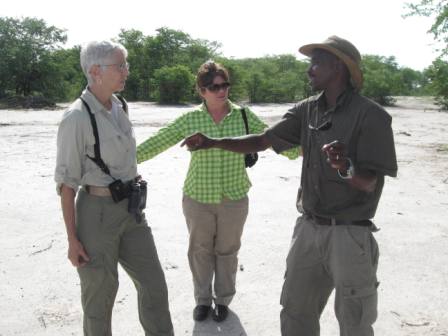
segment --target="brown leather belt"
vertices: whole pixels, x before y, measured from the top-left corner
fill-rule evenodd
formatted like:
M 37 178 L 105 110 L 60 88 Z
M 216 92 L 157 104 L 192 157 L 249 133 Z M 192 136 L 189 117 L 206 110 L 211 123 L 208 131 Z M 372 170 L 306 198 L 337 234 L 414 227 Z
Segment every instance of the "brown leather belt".
M 86 191 L 91 195 L 105 197 L 110 197 L 111 195 L 110 191 L 108 187 L 103 187 L 86 185 L 85 188 Z
M 310 214 L 306 214 L 309 218 L 313 220 L 316 224 L 321 225 L 325 225 L 329 226 L 336 225 L 347 225 L 366 226 L 371 226 L 373 223 L 369 220 L 348 220 L 332 218 L 327 218 Z

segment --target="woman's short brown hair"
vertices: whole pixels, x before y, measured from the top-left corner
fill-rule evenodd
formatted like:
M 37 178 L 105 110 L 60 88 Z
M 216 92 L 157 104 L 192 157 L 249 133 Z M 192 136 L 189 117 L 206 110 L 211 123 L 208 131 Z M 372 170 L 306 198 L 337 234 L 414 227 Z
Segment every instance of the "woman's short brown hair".
M 227 69 L 220 64 L 213 61 L 207 61 L 201 65 L 198 71 L 196 78 L 196 86 L 198 90 L 206 87 L 213 84 L 214 78 L 218 76 L 223 78 L 225 82 L 229 82 L 229 75 Z

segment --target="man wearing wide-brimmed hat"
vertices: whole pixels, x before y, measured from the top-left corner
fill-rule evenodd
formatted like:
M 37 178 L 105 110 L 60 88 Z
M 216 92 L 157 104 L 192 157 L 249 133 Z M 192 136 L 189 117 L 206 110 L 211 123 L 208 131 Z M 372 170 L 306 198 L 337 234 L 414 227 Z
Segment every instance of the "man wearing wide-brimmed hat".
M 302 46 L 299 51 L 311 58 L 308 74 L 311 86 L 318 94 L 298 103 L 276 124 L 260 135 L 253 135 L 241 138 L 213 139 L 197 134 L 184 141 L 192 149 L 201 149 L 215 147 L 244 153 L 264 150 L 271 146 L 277 153 L 300 144 L 303 152 L 303 159 L 298 201 L 298 208 L 301 214 L 297 220 L 287 260 L 287 269 L 281 297 L 281 331 L 283 336 L 297 335 L 316 336 L 320 333 L 319 319 L 331 293 L 335 289 L 335 311 L 340 327 L 340 334 L 344 336 L 373 336 L 373 325 L 377 316 L 377 285 L 378 246 L 372 233 L 378 230 L 371 220 L 375 214 L 384 183 L 385 175 L 395 177 L 397 173 L 396 157 L 390 116 L 382 107 L 359 94 L 364 79 L 360 68 L 361 56 L 355 45 L 335 35 L 322 42 Z

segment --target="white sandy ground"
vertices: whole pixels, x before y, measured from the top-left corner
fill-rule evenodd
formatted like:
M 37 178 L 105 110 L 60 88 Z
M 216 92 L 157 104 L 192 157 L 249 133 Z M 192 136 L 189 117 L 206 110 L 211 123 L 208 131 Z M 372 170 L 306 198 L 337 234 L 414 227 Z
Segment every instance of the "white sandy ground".
M 52 335 L 65 336 L 82 334 L 82 317 L 77 273 L 66 258 L 66 235 L 53 180 L 55 157 L 55 135 L 62 111 L 13 111 L 1 110 L 0 115 L 0 229 L 1 248 L 0 269 L 0 336 L 21 335 Z M 387 108 L 394 118 L 393 123 L 399 167 L 399 177 L 387 179 L 375 221 L 381 229 L 376 235 L 381 251 L 379 271 L 379 316 L 375 327 L 376 335 L 399 336 L 417 335 L 448 336 L 448 149 L 442 150 L 448 143 L 448 113 L 440 112 L 423 100 L 399 99 L 399 107 Z M 194 305 L 191 277 L 186 256 L 188 236 L 181 209 L 181 189 L 190 156 L 185 149 L 177 146 L 138 167 L 150 184 L 148 214 L 169 289 L 170 306 L 176 335 L 279 336 L 279 299 L 289 242 L 296 217 L 295 198 L 299 180 L 301 160 L 291 161 L 270 151 L 264 152 L 256 166 L 249 170 L 253 186 L 250 192 L 250 214 L 244 231 L 237 278 L 237 293 L 231 305 L 231 313 L 227 321 L 218 324 L 210 320 L 195 324 L 191 317 Z M 143 335 L 137 316 L 135 289 L 126 274 L 120 269 L 120 284 L 113 315 L 113 335 Z M 131 118 L 134 122 L 138 144 L 162 125 L 190 107 L 163 107 L 146 103 L 131 103 Z M 338 328 L 333 311 L 332 297 L 321 319 L 322 336 L 338 335 Z M 255 105 L 252 109 L 270 123 L 278 119 L 290 105 Z

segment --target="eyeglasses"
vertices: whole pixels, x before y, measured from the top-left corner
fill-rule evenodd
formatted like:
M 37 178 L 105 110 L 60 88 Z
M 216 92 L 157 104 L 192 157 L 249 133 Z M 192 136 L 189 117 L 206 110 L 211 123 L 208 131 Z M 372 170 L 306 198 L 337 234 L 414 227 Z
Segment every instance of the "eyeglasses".
M 317 126 L 314 126 L 310 124 L 309 123 L 308 127 L 310 130 L 319 131 L 324 131 L 329 130 L 332 126 L 332 121 L 330 120 L 328 120 Z
M 116 66 L 117 68 L 120 72 L 124 72 L 125 70 L 129 70 L 130 66 L 129 63 L 125 62 L 118 64 L 102 64 L 101 66 L 105 67 L 110 66 Z
M 211 92 L 215 92 L 213 93 L 219 92 L 222 88 L 222 90 L 226 90 L 230 87 L 230 83 L 228 82 L 224 82 L 220 84 L 212 84 L 204 87 Z

